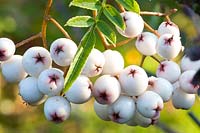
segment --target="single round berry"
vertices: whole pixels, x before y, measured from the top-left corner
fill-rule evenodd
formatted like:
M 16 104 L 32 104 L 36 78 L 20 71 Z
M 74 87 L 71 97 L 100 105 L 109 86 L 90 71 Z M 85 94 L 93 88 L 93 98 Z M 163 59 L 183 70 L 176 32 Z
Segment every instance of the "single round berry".
M 98 102 L 101 104 L 110 104 L 116 101 L 118 98 L 120 94 L 121 90 L 120 84 L 116 78 L 109 75 L 104 75 L 100 77 L 95 81 L 94 85 L 93 94 L 93 95 L 97 101 Z
M 124 123 L 128 121 L 133 117 L 135 110 L 135 101 L 130 97 L 121 95 L 117 100 L 117 101 L 113 103 L 114 104 L 108 106 L 108 110 L 109 118 L 113 121 L 119 123 Z
M 50 53 L 46 49 L 42 47 L 39 47 L 35 46 L 37 47 L 32 47 L 30 48 L 24 53 L 22 61 L 23 66 L 26 72 L 30 75 L 36 77 L 38 77 L 41 72 L 46 69 L 50 68 L 52 64 L 52 59 L 51 61 Z
M 28 77 L 22 80 L 21 81 L 19 84 L 19 94 L 25 102 L 29 104 L 30 105 L 38 105 L 42 103 L 46 100 L 46 96 L 40 92 L 37 86 L 37 79 L 34 77 Z
M 178 56 L 179 52 L 181 51 L 182 45 L 180 39 L 180 37 L 175 36 L 172 34 L 165 34 L 161 35 L 157 42 L 156 49 L 156 50 L 158 54 L 159 55 L 164 58 L 167 59 L 172 59 Z
M 122 88 L 122 91 L 126 93 L 127 95 L 134 96 L 138 96 L 142 94 L 147 88 L 148 84 L 148 77 L 146 73 L 143 68 L 140 67 L 135 65 L 131 65 L 127 67 L 120 73 L 119 78 L 120 83 Z
M 191 108 L 195 101 L 195 94 L 189 94 L 183 91 L 182 89 L 178 88 L 176 89 L 175 89 L 174 93 L 173 91 L 172 100 L 173 106 L 177 109 L 182 109 L 186 110 L 190 108 Z
M 125 30 L 124 31 L 118 27 L 116 27 L 117 31 L 123 36 L 127 37 L 128 38 L 133 38 L 137 36 L 142 33 L 142 32 L 144 28 L 144 22 L 142 18 L 139 14 L 129 11 L 128 11 L 121 13 L 121 15 L 123 19 L 126 26 Z
M 140 36 L 139 34 L 135 43 L 137 49 L 141 54 L 146 55 L 152 55 L 156 54 L 156 48 L 157 40 L 158 40 L 157 36 L 150 32 L 144 32 L 140 34 Z
M 94 109 L 98 117 L 102 119 L 102 120 L 109 121 L 110 121 L 110 119 L 108 115 L 108 105 L 99 104 L 96 100 L 94 103 Z
M 188 56 L 184 56 L 181 60 L 181 64 L 180 64 L 182 72 L 183 71 L 192 70 L 196 70 L 196 72 L 199 68 L 200 70 L 200 59 L 195 61 L 192 61 Z
M 57 39 L 51 44 L 50 51 L 51 56 L 53 60 L 57 65 L 64 66 L 69 66 L 73 59 L 75 55 L 77 50 L 77 46 L 72 40 L 64 38 L 60 38 L 58 39 Z
M 150 77 L 149 80 L 148 90 L 153 91 L 160 95 L 164 102 L 165 102 L 169 101 L 172 95 L 173 89 L 173 87 L 171 83 L 167 80 L 163 78 L 160 78 Z
M 103 52 L 105 58 L 105 62 L 102 73 L 103 74 L 113 75 L 114 76 L 119 75 L 119 73 L 123 70 L 124 66 L 124 61 L 123 57 L 118 51 L 112 50 L 107 50 Z
M 7 80 L 5 81 L 12 82 L 18 82 L 25 78 L 27 75 L 27 74 L 24 69 L 22 65 L 22 56 L 20 55 L 14 55 L 6 61 L 1 64 L 2 69 L 2 73 L 4 77 Z
M 12 57 L 14 54 L 16 49 L 15 45 L 13 41 L 7 38 L 0 38 L 0 61 L 5 61 Z
M 172 61 L 165 61 L 161 62 L 156 72 L 156 76 L 159 77 L 163 78 L 167 80 L 172 83 L 176 82 L 181 74 L 181 72 L 180 68 L 178 64 Z
M 185 71 L 184 74 L 183 72 L 179 78 L 180 88 L 187 93 L 194 94 L 196 94 L 198 89 L 200 89 L 200 85 L 194 85 L 192 84 L 192 80 L 194 76 L 196 73 L 196 71 L 192 70 L 187 70 L 189 71 Z
M 37 84 L 40 91 L 44 94 L 50 96 L 54 96 L 60 93 L 61 91 L 64 87 L 64 81 L 63 72 L 60 70 L 56 68 L 50 68 L 48 69 L 47 69 L 41 72 L 38 78 L 38 82 Z
M 88 77 L 94 77 L 100 74 L 101 74 L 101 73 L 103 69 L 103 67 L 105 63 L 105 59 L 103 53 L 99 51 L 100 50 L 94 48 L 91 52 L 82 71 L 82 74 L 87 76 Z
M 69 118 L 71 110 L 71 106 L 69 102 L 64 98 L 60 96 L 53 96 L 55 97 L 51 97 L 47 99 L 44 105 L 44 113 L 47 120 L 57 123 L 60 123 L 64 121 Z
M 89 78 L 83 75 L 80 75 L 75 81 L 70 88 L 65 94 L 66 98 L 71 102 L 77 104 L 81 104 L 87 102 L 91 97 L 91 93 L 93 89 L 93 87 L 92 83 Z
M 165 21 L 167 22 L 163 22 L 159 25 L 158 30 L 158 32 L 160 35 L 167 34 L 167 33 L 172 34 L 178 37 L 180 36 L 180 32 L 178 26 L 174 23 L 170 21 Z
M 157 116 L 161 114 L 159 113 L 163 108 L 164 104 L 163 106 L 163 101 L 161 97 L 156 93 L 152 91 L 147 91 L 143 93 L 143 94 L 139 96 L 136 103 L 138 112 L 145 117 L 150 118 L 154 118 L 159 117 Z

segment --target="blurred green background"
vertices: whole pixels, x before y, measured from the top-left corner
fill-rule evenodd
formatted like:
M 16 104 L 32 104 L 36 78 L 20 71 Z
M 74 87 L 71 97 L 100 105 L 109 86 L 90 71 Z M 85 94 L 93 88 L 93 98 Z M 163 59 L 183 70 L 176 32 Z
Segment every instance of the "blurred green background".
M 93 99 L 86 103 L 81 105 L 72 105 L 72 112 L 70 117 L 71 118 L 61 124 L 55 124 L 46 120 L 43 111 L 43 105 L 38 106 L 36 107 L 26 106 L 18 94 L 18 89 L 17 84 L 6 83 L 1 74 L 0 75 L 0 133 L 19 133 L 23 132 L 36 133 L 34 132 L 42 133 L 46 132 L 50 133 L 59 132 L 84 133 L 119 133 L 124 132 L 155 133 L 153 132 L 159 133 L 166 132 L 158 126 L 151 126 L 147 128 L 137 127 L 130 127 L 126 125 L 121 125 L 111 122 L 106 122 L 98 118 L 95 113 L 93 107 Z M 7 37 L 12 39 L 16 43 L 21 41 L 31 36 L 40 32 L 45 6 L 47 0 L 0 0 L 0 37 Z M 184 46 L 189 47 L 192 45 L 199 44 L 198 40 L 200 24 L 198 24 L 199 16 L 192 14 L 188 14 L 188 10 L 186 7 L 178 3 L 174 0 L 138 0 L 142 11 L 154 11 L 165 12 L 173 8 L 178 8 L 178 12 L 171 16 L 172 21 L 176 23 L 180 27 L 181 33 L 181 39 Z M 171 102 L 166 103 L 164 109 L 161 113 L 160 122 L 165 126 L 179 133 L 199 133 L 200 130 L 198 126 L 188 115 L 188 111 L 180 110 L 175 109 L 172 105 Z M 71 16 L 92 14 L 90 11 L 68 6 L 70 0 L 54 0 L 51 14 L 62 26 Z M 119 50 L 123 54 L 126 64 L 126 66 L 130 64 L 139 64 L 141 60 L 141 56 L 135 49 L 134 40 L 128 44 L 115 49 Z M 49 46 L 54 39 L 65 36 L 53 25 L 49 22 L 47 33 L 47 39 Z M 69 33 L 77 44 L 87 29 L 64 27 Z M 149 57 L 145 61 L 143 66 L 149 73 L 154 74 L 157 67 L 159 64 Z M 158 25 L 165 19 L 158 17 L 144 16 L 144 20 L 148 22 L 153 28 L 157 29 Z M 41 39 L 37 39 L 25 46 L 18 48 L 16 54 L 23 54 L 26 49 L 32 46 L 42 44 Z M 197 97 L 194 106 L 189 111 L 193 111 L 198 118 L 200 118 L 199 98 Z M 98 40 L 96 46 L 98 49 L 103 50 L 100 39 Z M 118 34 L 118 41 L 126 39 Z M 175 61 L 180 61 L 179 56 Z M 108 1 L 112 3 L 112 0 Z M 189 13 L 191 13 L 190 9 Z

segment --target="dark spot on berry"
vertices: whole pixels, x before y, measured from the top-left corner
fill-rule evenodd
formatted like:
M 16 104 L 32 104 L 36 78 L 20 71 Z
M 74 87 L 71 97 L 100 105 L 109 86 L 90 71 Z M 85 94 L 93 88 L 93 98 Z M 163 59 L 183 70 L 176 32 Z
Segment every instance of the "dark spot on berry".
M 132 69 L 131 69 L 128 75 L 130 75 L 134 78 L 135 75 L 137 71 Z
M 149 80 L 148 83 L 148 85 L 153 86 L 154 86 L 154 81 Z
M 50 115 L 52 119 L 53 122 L 59 123 L 63 121 L 64 121 L 64 116 L 58 116 L 56 112 Z
M 95 65 L 96 68 L 95 71 L 98 72 L 103 68 L 100 66 Z
M 99 93 L 99 98 L 103 100 L 104 101 L 108 101 L 108 99 L 109 95 L 105 92 L 107 91 L 104 91 Z
M 173 40 L 174 36 L 172 35 L 173 36 L 168 39 L 165 39 L 165 45 L 167 45 L 171 46 L 171 44 Z
M 174 24 L 168 21 L 166 22 L 165 23 L 165 27 L 170 26 L 172 26 Z
M 58 45 L 55 49 L 55 54 L 57 54 L 57 56 L 60 52 L 64 52 L 63 47 L 63 45 Z
M 112 115 L 112 120 L 115 121 L 116 121 L 121 118 L 119 114 L 121 112 L 114 112 Z
M 164 72 L 165 70 L 165 65 L 161 63 L 159 69 L 159 71 Z
M 140 41 L 144 41 L 144 35 L 141 34 L 138 38 L 139 43 Z
M 50 80 L 49 79 L 49 83 L 55 82 L 53 83 L 57 84 L 57 80 L 59 80 L 59 77 L 57 75 L 53 74 L 53 75 L 48 76 Z
M 35 60 L 35 64 L 39 63 L 40 61 L 43 65 L 44 63 L 45 57 L 40 55 L 40 53 L 39 53 L 34 57 L 33 57 Z
M 5 52 L 7 51 L 4 50 L 0 50 L 0 58 L 6 57 L 5 56 Z
M 89 88 L 92 92 L 93 87 L 91 82 L 89 81 L 88 80 L 89 87 L 88 85 L 88 90 Z

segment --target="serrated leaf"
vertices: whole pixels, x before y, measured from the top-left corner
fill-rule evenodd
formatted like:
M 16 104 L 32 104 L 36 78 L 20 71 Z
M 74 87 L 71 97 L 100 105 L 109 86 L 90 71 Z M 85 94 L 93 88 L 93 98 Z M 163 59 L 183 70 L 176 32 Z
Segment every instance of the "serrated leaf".
M 71 64 L 67 74 L 65 78 L 65 87 L 62 92 L 64 93 L 70 88 L 73 83 L 77 78 L 80 74 L 83 68 L 90 53 L 93 48 L 94 48 L 96 40 L 94 32 L 94 27 L 92 27 L 84 36 L 81 41 L 79 45 L 78 50 L 76 54 L 72 63 Z
M 105 36 L 107 40 L 113 44 L 116 44 L 116 34 L 115 33 L 109 25 L 103 21 L 98 21 L 97 24 L 97 29 L 101 32 L 103 32 L 101 33 Z
M 124 22 L 123 19 L 118 11 L 112 6 L 108 4 L 106 4 L 103 10 L 104 15 L 116 26 L 122 29 L 123 30 L 125 30 L 125 26 L 126 27 Z
M 131 11 L 135 12 L 139 14 L 140 12 L 140 8 L 138 3 L 136 2 L 138 1 L 132 0 L 114 0 L 120 4 L 126 9 L 130 11 Z
M 100 4 L 99 0 L 73 0 L 70 4 L 69 6 L 74 6 L 86 9 L 93 10 L 97 10 L 101 8 L 101 4 Z
M 68 20 L 65 25 L 65 26 L 78 27 L 89 27 L 95 23 L 95 20 L 90 16 L 75 16 L 77 17 L 73 17 Z

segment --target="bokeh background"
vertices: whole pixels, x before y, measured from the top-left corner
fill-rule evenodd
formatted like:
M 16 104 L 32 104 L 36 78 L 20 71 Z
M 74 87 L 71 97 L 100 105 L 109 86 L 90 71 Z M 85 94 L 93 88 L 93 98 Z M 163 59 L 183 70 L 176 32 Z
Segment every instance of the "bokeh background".
M 126 125 L 121 125 L 111 122 L 106 122 L 98 118 L 95 113 L 93 107 L 94 98 L 87 103 L 80 105 L 72 105 L 72 112 L 70 117 L 71 118 L 61 124 L 55 124 L 46 120 L 43 111 L 43 104 L 36 107 L 28 106 L 24 104 L 21 98 L 18 94 L 18 88 L 17 83 L 15 84 L 7 83 L 2 76 L 0 71 L 0 133 L 21 133 L 26 132 L 33 133 L 37 132 L 42 133 L 46 132 L 51 133 L 57 132 L 84 133 L 119 133 L 124 132 L 155 133 L 170 132 L 163 129 L 166 128 L 178 133 L 186 133 L 190 132 L 195 133 L 199 133 L 200 129 L 196 123 L 189 117 L 188 112 L 191 111 L 195 114 L 197 118 L 200 118 L 200 107 L 199 109 L 200 102 L 198 96 L 194 105 L 190 110 L 178 110 L 173 107 L 170 100 L 167 104 L 166 102 L 164 109 L 161 113 L 160 124 L 146 128 L 138 127 L 130 127 Z M 21 41 L 31 36 L 40 32 L 45 6 L 47 0 L 0 0 L 0 37 L 7 37 L 12 39 L 16 43 Z M 142 11 L 152 11 L 165 12 L 173 8 L 177 8 L 179 11 L 171 16 L 172 21 L 176 23 L 180 27 L 181 33 L 181 41 L 186 48 L 199 44 L 200 22 L 199 16 L 193 12 L 194 11 L 185 5 L 179 3 L 175 0 L 138 0 Z M 84 15 L 88 14 L 93 15 L 90 11 L 85 10 L 74 7 L 68 7 L 70 0 L 55 0 L 50 14 L 62 25 L 64 26 L 65 22 L 71 17 L 78 15 Z M 130 64 L 139 64 L 142 56 L 135 49 L 134 40 L 129 43 L 116 49 L 120 51 L 123 55 L 126 63 L 126 66 Z M 60 37 L 64 37 L 62 33 L 53 25 L 50 22 L 48 26 L 47 36 L 48 44 L 50 45 L 52 41 Z M 85 28 L 82 29 L 78 28 L 64 27 L 69 33 L 77 44 L 87 29 Z M 145 61 L 143 66 L 150 74 L 154 75 L 157 67 L 158 63 L 149 57 Z M 146 16 L 144 18 L 153 28 L 157 29 L 159 24 L 165 19 L 160 17 Z M 40 45 L 42 44 L 41 39 L 37 39 L 24 46 L 17 49 L 16 54 L 23 54 L 26 49 L 32 46 Z M 99 38 L 96 44 L 97 48 L 103 51 L 103 47 Z M 118 35 L 118 41 L 126 39 Z M 179 62 L 180 56 L 174 60 Z M 112 3 L 112 0 L 108 1 Z M 106 19 L 103 16 L 102 19 Z

